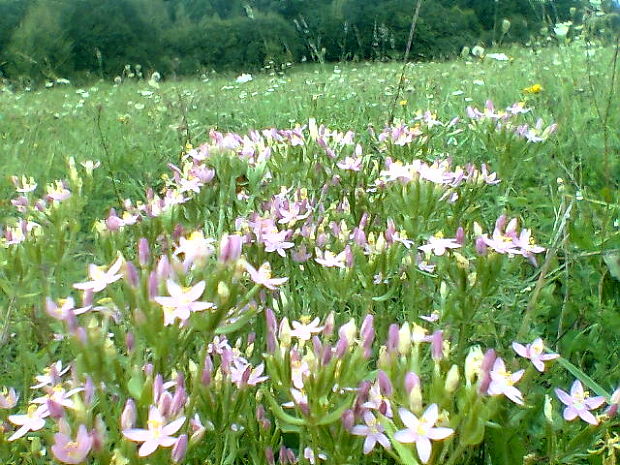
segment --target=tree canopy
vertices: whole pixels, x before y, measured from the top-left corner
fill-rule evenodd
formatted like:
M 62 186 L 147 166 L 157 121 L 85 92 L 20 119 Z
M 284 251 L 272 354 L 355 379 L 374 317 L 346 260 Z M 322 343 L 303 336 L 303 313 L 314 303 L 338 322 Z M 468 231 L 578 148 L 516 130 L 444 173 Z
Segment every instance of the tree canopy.
M 165 76 L 196 74 L 212 70 L 252 70 L 266 66 L 298 61 L 381 60 L 400 58 L 405 48 L 416 0 L 230 0 L 0 0 L 0 76 L 16 79 L 44 80 L 81 74 L 103 77 L 122 75 L 126 65 L 139 65 L 144 72 L 157 70 Z M 503 41 L 528 42 L 538 33 L 543 25 L 573 19 L 582 0 L 424 0 L 411 55 L 412 59 L 434 59 L 454 56 L 465 46 Z M 501 30 L 505 20 L 510 21 L 510 30 Z M 606 0 L 608 9 L 615 8 L 611 0 Z M 582 4 L 578 14 L 588 14 Z

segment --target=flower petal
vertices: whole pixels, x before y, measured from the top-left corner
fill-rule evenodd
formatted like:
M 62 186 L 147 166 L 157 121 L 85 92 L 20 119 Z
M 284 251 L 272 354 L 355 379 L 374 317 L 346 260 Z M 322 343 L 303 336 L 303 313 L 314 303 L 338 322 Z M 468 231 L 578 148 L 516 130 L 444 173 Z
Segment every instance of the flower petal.
M 426 437 L 419 437 L 416 443 L 416 448 L 420 459 L 422 463 L 426 463 L 429 461 L 432 449 L 431 441 Z
M 403 429 L 405 430 L 401 430 L 394 433 L 394 439 L 399 442 L 404 443 L 411 443 L 415 442 L 418 438 L 418 436 L 415 432 L 410 429 Z
M 433 440 L 442 440 L 452 435 L 455 431 L 451 428 L 443 427 L 438 427 L 436 428 L 430 428 L 428 432 L 426 433 L 427 437 Z
M 418 418 L 412 413 L 406 409 L 400 407 L 399 411 L 399 415 L 404 425 L 411 429 L 416 430 L 419 424 Z

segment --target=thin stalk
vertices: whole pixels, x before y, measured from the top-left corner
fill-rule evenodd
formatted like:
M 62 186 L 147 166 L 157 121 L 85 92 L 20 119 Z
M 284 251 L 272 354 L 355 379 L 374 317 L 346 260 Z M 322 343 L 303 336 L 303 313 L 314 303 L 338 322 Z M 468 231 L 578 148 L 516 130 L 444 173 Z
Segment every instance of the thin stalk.
M 403 89 L 405 80 L 406 68 L 412 44 L 421 6 L 423 0 L 418 0 L 416 4 L 412 20 L 407 44 L 403 60 L 403 65 L 400 76 L 398 85 L 390 111 L 388 119 L 388 124 L 391 125 L 394 118 L 395 109 Z

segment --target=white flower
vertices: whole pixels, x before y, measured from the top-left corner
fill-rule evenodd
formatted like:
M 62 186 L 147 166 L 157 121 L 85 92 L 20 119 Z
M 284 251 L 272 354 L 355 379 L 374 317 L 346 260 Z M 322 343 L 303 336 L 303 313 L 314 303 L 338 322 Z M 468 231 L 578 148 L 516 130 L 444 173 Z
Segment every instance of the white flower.
M 237 83 L 242 84 L 253 80 L 252 75 L 244 73 L 237 77 L 236 80 Z

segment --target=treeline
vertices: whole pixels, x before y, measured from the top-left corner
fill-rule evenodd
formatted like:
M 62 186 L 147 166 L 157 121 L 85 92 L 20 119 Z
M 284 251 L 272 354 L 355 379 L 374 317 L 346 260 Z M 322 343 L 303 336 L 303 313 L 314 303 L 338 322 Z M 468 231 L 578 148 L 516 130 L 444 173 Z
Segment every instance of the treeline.
M 27 79 L 40 80 L 81 75 L 112 77 L 122 74 L 126 64 L 140 64 L 145 73 L 156 70 L 165 75 L 192 75 L 212 70 L 252 70 L 261 67 L 299 61 L 380 60 L 399 58 L 404 52 L 416 0 L 0 0 L 0 75 L 14 80 Z M 413 60 L 448 57 L 459 52 L 464 45 L 486 44 L 499 41 L 529 41 L 546 24 L 569 19 L 581 2 L 577 0 L 555 0 L 547 3 L 543 0 L 424 0 L 411 53 Z M 507 32 L 504 19 L 511 21 Z

